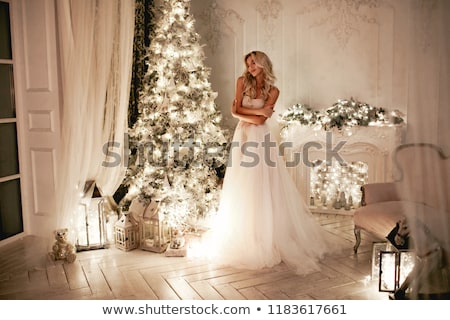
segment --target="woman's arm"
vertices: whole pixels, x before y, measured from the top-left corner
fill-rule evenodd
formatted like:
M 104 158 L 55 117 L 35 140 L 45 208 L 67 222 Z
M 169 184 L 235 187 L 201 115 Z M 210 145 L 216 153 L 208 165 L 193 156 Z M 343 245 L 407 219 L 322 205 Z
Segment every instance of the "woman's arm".
M 279 89 L 275 87 L 272 87 L 269 92 L 269 96 L 264 105 L 263 108 L 270 108 L 273 110 L 275 106 L 277 100 L 279 96 Z
M 231 109 L 231 113 L 233 117 L 243 121 L 246 122 L 258 125 L 263 124 L 267 119 L 268 118 L 263 116 L 257 115 L 250 115 L 240 114 L 236 112 L 236 100 L 233 100 L 232 106 Z

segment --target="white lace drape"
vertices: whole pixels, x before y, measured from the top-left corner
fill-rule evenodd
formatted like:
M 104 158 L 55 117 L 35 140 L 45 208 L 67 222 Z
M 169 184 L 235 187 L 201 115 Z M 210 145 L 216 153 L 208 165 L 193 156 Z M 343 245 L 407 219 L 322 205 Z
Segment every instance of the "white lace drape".
M 121 183 L 125 173 L 124 135 L 127 128 L 127 114 L 131 77 L 133 45 L 135 4 L 134 0 L 57 0 L 57 9 L 59 38 L 62 72 L 62 144 L 60 150 L 57 187 L 57 227 L 67 227 L 75 233 L 79 217 L 77 211 L 81 193 L 87 180 L 95 180 L 104 195 L 112 195 Z

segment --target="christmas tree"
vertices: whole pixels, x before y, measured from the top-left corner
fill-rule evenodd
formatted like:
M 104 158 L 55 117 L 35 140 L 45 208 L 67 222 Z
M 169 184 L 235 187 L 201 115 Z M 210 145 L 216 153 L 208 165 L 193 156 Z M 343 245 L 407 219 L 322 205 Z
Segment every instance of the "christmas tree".
M 164 0 L 155 16 L 159 17 L 147 51 L 148 65 L 138 106 L 139 114 L 138 118 L 129 132 L 130 160 L 124 183 L 128 188 L 127 194 L 122 200 L 121 205 L 125 209 L 136 196 L 144 205 L 153 200 L 160 201 L 160 208 L 171 226 L 185 226 L 198 219 L 214 212 L 218 205 L 220 184 L 218 172 L 226 166 L 227 156 L 228 132 L 220 127 L 222 118 L 214 103 L 218 93 L 213 92 L 208 81 L 210 70 L 203 65 L 204 55 L 199 36 L 194 29 L 194 19 L 190 14 L 190 0 Z

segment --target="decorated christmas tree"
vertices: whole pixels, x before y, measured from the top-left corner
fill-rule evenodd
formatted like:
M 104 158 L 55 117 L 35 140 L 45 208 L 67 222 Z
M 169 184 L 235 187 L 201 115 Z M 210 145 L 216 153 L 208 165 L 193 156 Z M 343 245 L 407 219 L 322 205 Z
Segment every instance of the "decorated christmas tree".
M 132 200 L 138 198 L 144 205 L 154 200 L 160 202 L 160 209 L 171 226 L 187 226 L 201 218 L 215 212 L 218 204 L 220 191 L 220 173 L 226 165 L 228 136 L 227 131 L 221 128 L 222 117 L 215 104 L 216 93 L 212 91 L 208 78 L 211 71 L 203 65 L 204 55 L 199 36 L 194 29 L 194 19 L 190 13 L 190 0 L 164 0 L 155 15 L 158 20 L 147 51 L 148 67 L 138 105 L 139 113 L 137 120 L 129 131 L 130 160 L 124 183 L 129 190 L 120 203 L 125 211 Z

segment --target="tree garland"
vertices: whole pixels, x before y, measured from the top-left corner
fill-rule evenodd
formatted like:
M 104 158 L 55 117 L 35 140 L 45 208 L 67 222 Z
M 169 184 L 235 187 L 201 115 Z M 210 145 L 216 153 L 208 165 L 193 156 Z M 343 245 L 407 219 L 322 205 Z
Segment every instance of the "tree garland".
M 352 99 L 339 100 L 329 108 L 323 111 L 314 110 L 306 104 L 295 104 L 280 115 L 279 122 L 283 125 L 283 129 L 294 123 L 314 127 L 315 130 L 329 130 L 333 128 L 340 130 L 345 127 L 364 126 L 377 126 L 393 124 L 397 125 L 405 122 L 404 117 L 401 112 L 397 110 L 393 111 L 386 115 L 386 110 L 382 108 L 372 106 L 366 103 L 360 102 Z

